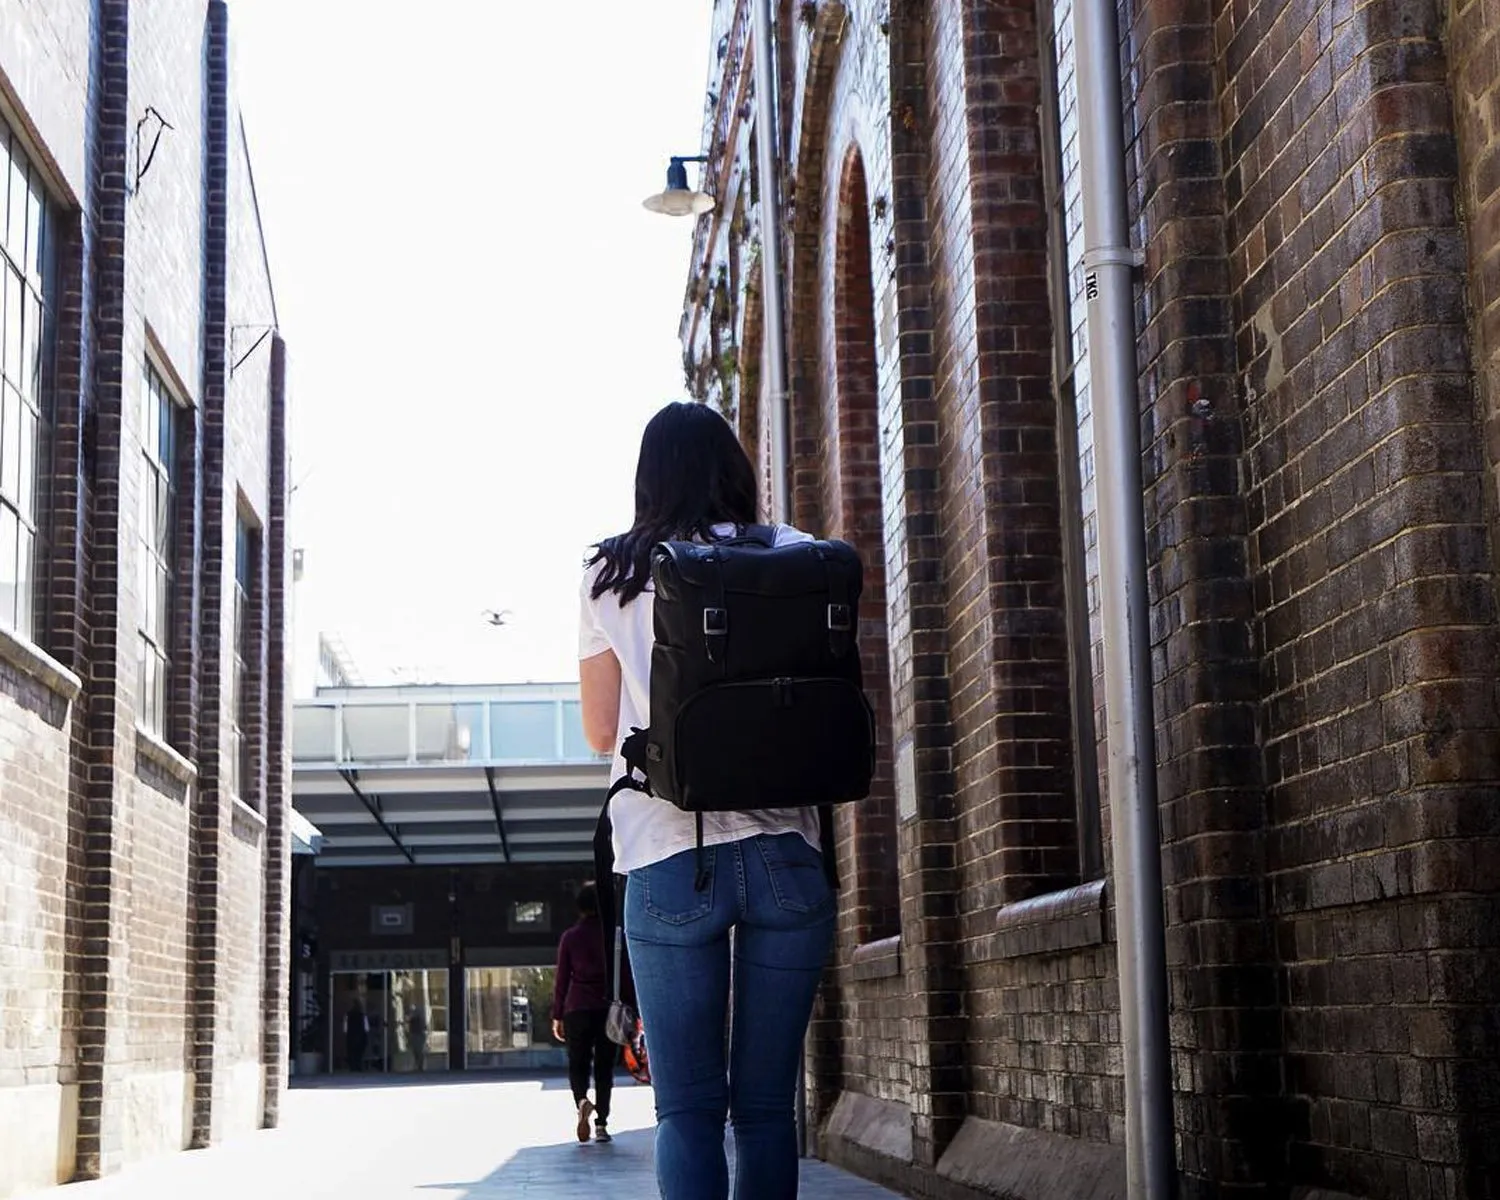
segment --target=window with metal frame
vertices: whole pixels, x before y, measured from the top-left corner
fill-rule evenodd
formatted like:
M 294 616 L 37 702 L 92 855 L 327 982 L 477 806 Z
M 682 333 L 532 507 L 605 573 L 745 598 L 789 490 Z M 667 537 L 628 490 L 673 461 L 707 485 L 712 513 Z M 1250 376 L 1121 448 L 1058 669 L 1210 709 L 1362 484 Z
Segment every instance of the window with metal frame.
M 143 468 L 140 484 L 139 533 L 140 547 L 139 572 L 138 724 L 161 741 L 169 740 L 172 678 L 171 638 L 177 542 L 176 527 L 179 473 L 178 452 L 187 413 L 169 390 L 157 367 L 146 361 L 141 392 L 140 429 Z
M 1073 0 L 1039 0 L 1041 95 L 1042 174 L 1048 215 L 1049 284 L 1052 315 L 1066 594 L 1080 879 L 1094 879 L 1103 874 L 1095 681 L 1099 674 L 1101 624 L 1098 597 L 1097 505 L 1094 472 L 1094 447 L 1083 286 L 1082 186 L 1079 163 L 1076 63 L 1073 47 Z
M 231 794 L 258 811 L 261 807 L 256 750 L 259 723 L 255 718 L 259 698 L 262 631 L 258 615 L 258 589 L 260 558 L 260 531 L 242 512 L 236 519 L 235 570 L 233 593 L 233 651 L 230 670 L 231 720 L 227 767 Z
M 46 432 L 46 373 L 50 362 L 51 212 L 40 173 L 13 132 L 0 121 L 0 626 L 33 641 L 38 638 L 38 580 L 42 533 L 40 519 L 43 449 Z

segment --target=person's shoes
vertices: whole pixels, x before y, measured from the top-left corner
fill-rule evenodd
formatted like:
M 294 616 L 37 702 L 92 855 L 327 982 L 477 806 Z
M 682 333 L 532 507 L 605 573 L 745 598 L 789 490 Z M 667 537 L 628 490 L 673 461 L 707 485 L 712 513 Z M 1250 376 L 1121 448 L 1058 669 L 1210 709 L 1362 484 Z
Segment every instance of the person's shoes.
M 594 1112 L 594 1106 L 591 1101 L 586 1098 L 579 1102 L 578 1109 L 578 1119 L 576 1131 L 577 1139 L 580 1143 L 588 1143 L 590 1136 L 590 1120 Z
M 597 1143 L 604 1144 L 612 1142 L 612 1137 L 608 1131 L 606 1122 L 603 1120 L 596 1120 L 595 1125 L 594 1139 Z

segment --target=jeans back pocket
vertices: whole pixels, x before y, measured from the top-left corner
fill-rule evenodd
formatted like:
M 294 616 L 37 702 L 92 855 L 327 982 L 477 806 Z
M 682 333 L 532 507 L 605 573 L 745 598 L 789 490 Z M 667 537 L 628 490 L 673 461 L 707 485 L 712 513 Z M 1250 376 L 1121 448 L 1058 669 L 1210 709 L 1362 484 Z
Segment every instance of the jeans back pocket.
M 821 854 L 799 835 L 790 833 L 775 836 L 761 835 L 754 840 L 765 866 L 776 906 L 785 912 L 801 914 L 819 913 L 833 906 L 834 895 L 828 880 Z
M 712 912 L 716 871 L 714 848 L 705 848 L 706 885 L 700 890 L 696 888 L 697 857 L 694 851 L 687 851 L 640 869 L 637 873 L 641 881 L 642 905 L 646 914 L 654 920 L 673 926 L 684 925 L 708 916 Z

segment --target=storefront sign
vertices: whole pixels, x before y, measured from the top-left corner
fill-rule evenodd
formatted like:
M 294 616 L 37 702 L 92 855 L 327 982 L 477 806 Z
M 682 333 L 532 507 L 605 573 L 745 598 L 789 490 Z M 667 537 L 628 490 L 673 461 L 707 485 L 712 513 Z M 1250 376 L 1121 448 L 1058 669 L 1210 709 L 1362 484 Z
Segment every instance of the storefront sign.
M 555 964 L 555 950 L 551 947 L 468 947 L 464 959 L 465 965 L 471 968 L 527 967 L 549 967 Z
M 447 968 L 449 959 L 447 952 L 438 950 L 427 950 L 333 951 L 330 956 L 330 970 L 335 973 L 438 969 Z

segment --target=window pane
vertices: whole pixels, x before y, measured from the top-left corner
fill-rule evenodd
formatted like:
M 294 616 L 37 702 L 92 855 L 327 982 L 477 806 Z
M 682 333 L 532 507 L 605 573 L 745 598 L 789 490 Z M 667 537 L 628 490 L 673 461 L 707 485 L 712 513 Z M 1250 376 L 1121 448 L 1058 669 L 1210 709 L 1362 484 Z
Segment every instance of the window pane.
M 41 335 L 42 309 L 35 294 L 28 290 L 23 293 L 24 316 L 20 365 L 14 381 L 25 396 L 35 404 L 39 396 L 41 360 Z
M 581 716 L 581 704 L 576 701 L 568 701 L 563 704 L 563 756 L 570 760 L 590 759 L 596 756 L 585 738 Z
M 498 703 L 491 706 L 492 754 L 497 760 L 548 760 L 557 758 L 556 706 L 552 701 Z
M 335 728 L 336 710 L 330 707 L 298 705 L 293 708 L 292 725 L 293 757 L 295 761 L 332 762 L 335 757 Z
M 157 676 L 155 655 L 151 647 L 143 642 L 142 655 L 141 704 L 142 722 L 149 731 L 159 734 L 160 728 L 156 698 L 156 684 Z
M 26 200 L 26 211 L 27 269 L 36 279 L 42 275 L 43 259 L 45 248 L 43 232 L 43 197 L 38 174 L 34 170 Z
M 152 471 L 148 469 L 143 472 L 141 483 L 138 489 L 138 520 L 137 527 L 139 536 L 143 544 L 148 545 L 153 544 L 154 540 L 152 519 L 154 514 L 155 503 Z
M 477 757 L 481 750 L 480 705 L 454 705 L 424 704 L 416 708 L 417 743 L 416 752 L 419 761 L 465 761 Z
M 155 639 L 158 647 L 164 650 L 168 647 L 170 638 L 171 594 L 171 572 L 158 564 L 156 575 L 157 585 Z
M 34 528 L 36 524 L 37 508 L 35 493 L 36 465 L 38 450 L 38 419 L 33 410 L 23 402 L 20 406 L 18 435 L 19 475 L 16 499 L 25 524 Z
M 154 547 L 157 553 L 169 564 L 172 560 L 172 511 L 170 482 L 164 475 L 156 474 L 154 481 L 155 509 L 152 526 L 155 536 Z
M 8 385 L 0 385 L 0 494 L 17 507 L 21 506 L 20 489 L 20 420 L 21 402 L 19 394 Z
M 16 616 L 15 627 L 24 636 L 32 639 L 34 606 L 33 593 L 34 572 L 33 568 L 35 539 L 33 534 L 17 522 L 17 543 L 15 597 Z
M 241 590 L 248 594 L 251 588 L 252 575 L 256 557 L 256 545 L 250 529 L 242 518 L 237 521 L 236 538 L 236 583 Z
M 237 729 L 235 734 L 239 747 L 238 773 L 241 798 L 250 801 L 256 801 L 255 806 L 258 810 L 262 807 L 259 802 L 259 783 L 256 774 L 253 743 Z
M 26 198 L 29 188 L 24 157 L 13 142 L 9 186 L 9 211 L 7 247 L 13 260 L 18 263 L 26 262 L 25 235 L 25 212 Z
M 344 708 L 344 750 L 346 759 L 356 762 L 377 762 L 406 761 L 409 753 L 409 708 L 405 705 L 362 705 Z
M 148 547 L 142 546 L 141 594 L 142 612 L 140 627 L 143 634 L 149 637 L 156 625 L 157 600 L 155 587 L 156 565 Z
M 13 275 L 10 266 L 4 259 L 0 257 L 0 275 L 5 276 L 0 282 L 0 378 L 11 379 L 16 370 L 16 364 L 6 362 L 4 351 L 5 336 L 2 329 L 11 319 L 19 319 L 18 315 L 11 313 L 7 302 L 11 294 L 9 282 Z
M 10 382 L 19 385 L 22 373 L 22 335 L 23 317 L 22 288 L 20 277 L 10 270 L 5 269 L 5 311 L 3 345 L 4 374 Z
M 14 512 L 5 504 L 0 503 L 0 624 L 10 629 L 19 629 L 17 594 L 17 551 L 19 524 Z
M 8 206 L 7 195 L 11 166 L 10 137 L 8 130 L 0 123 L 0 242 L 4 241 L 7 223 L 6 218 Z
M 139 412 L 141 445 L 149 457 L 154 457 L 156 438 L 153 423 L 157 405 L 155 394 L 155 374 L 148 363 L 145 369 L 145 378 L 141 393 Z
M 169 475 L 174 473 L 175 427 L 176 410 L 172 400 L 163 387 L 160 392 L 158 420 L 159 440 L 158 457 Z
M 146 717 L 146 686 L 147 680 L 146 663 L 148 655 L 148 648 L 143 637 L 137 637 L 136 687 L 138 715 L 138 724 L 149 728 Z
M 238 729 L 231 726 L 226 767 L 228 776 L 228 789 L 231 795 L 243 798 L 242 781 L 239 770 L 240 760 L 240 734 Z

